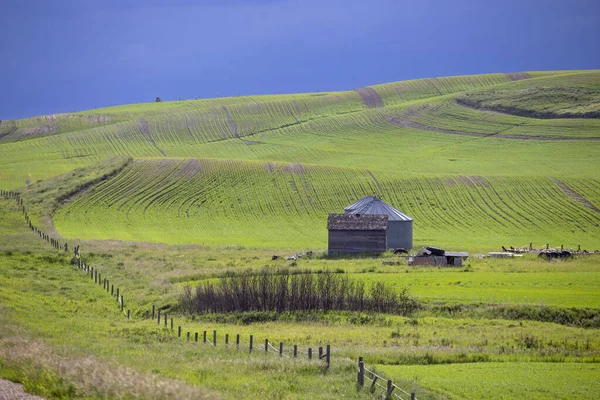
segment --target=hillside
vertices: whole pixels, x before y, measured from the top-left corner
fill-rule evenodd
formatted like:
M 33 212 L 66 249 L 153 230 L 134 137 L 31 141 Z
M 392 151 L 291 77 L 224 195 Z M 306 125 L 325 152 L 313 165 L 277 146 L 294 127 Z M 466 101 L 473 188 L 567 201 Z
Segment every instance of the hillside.
M 600 164 L 597 159 L 600 141 L 598 90 L 600 71 L 557 71 L 451 77 L 398 82 L 341 92 L 242 97 L 138 104 L 0 123 L 0 188 L 13 189 L 96 164 L 117 154 L 133 157 L 135 161 L 117 175 L 74 197 L 44 219 L 66 238 L 136 240 L 172 243 L 234 244 L 260 247 L 325 248 L 325 216 L 368 194 L 376 193 L 415 219 L 415 245 L 427 244 L 495 248 L 502 244 L 549 243 L 594 246 L 594 238 L 600 236 Z

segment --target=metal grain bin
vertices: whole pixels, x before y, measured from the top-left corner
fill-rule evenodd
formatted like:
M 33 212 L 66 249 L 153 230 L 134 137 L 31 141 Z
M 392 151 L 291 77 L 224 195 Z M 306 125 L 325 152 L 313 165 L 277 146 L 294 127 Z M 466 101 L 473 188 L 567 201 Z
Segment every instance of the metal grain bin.
M 375 196 L 367 196 L 343 209 L 345 214 L 369 214 L 388 215 L 387 245 L 388 248 L 401 248 L 410 249 L 413 245 L 413 219 L 393 207 L 382 201 Z

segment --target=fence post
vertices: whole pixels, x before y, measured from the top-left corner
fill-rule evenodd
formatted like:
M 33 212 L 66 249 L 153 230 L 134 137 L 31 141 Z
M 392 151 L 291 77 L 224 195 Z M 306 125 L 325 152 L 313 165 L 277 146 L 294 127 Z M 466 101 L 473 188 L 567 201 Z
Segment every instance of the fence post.
M 330 366 L 330 345 L 327 345 L 326 348 L 326 358 L 327 368 L 331 367 Z
M 178 326 L 178 337 L 181 337 L 181 326 Z
M 376 376 L 374 376 L 370 387 L 369 390 L 370 393 L 374 393 L 376 389 L 376 383 L 378 379 L 378 377 Z
M 319 346 L 318 351 L 319 355 L 319 359 L 322 359 L 323 357 L 323 347 L 321 346 Z
M 225 345 L 228 346 L 229 342 L 229 336 L 228 332 L 225 336 Z
M 114 284 L 111 284 L 111 291 L 110 289 L 111 296 L 114 296 Z
M 363 357 L 359 357 L 358 364 L 358 375 L 357 382 L 358 390 L 362 389 L 364 385 L 364 362 Z
M 119 299 L 119 289 L 117 286 L 116 291 L 116 296 L 118 302 Z
M 189 343 L 190 339 L 190 333 L 188 330 L 187 335 L 187 340 Z
M 279 345 L 279 353 L 280 359 L 283 355 L 283 342 L 280 342 Z
M 410 397 L 411 400 L 416 400 L 416 396 L 414 392 L 411 392 Z
M 160 325 L 161 314 L 161 310 L 159 309 L 158 308 L 157 315 L 157 324 Z
M 170 323 L 171 327 L 171 331 L 175 330 L 174 329 L 174 323 L 173 318 L 171 318 Z
M 121 309 L 123 312 L 124 308 L 124 298 L 122 294 L 121 296 Z
M 312 358 L 312 348 L 308 348 L 308 359 L 311 360 Z
M 154 320 L 155 316 L 155 305 L 152 305 L 152 320 Z
M 198 332 L 195 332 L 195 341 L 197 344 L 198 340 Z
M 293 352 L 293 357 L 296 358 L 297 358 L 297 345 L 294 345 Z
M 390 400 L 391 399 L 391 395 L 394 389 L 393 382 L 392 384 L 392 380 L 388 380 L 387 383 L 387 390 L 385 398 L 386 400 Z
M 265 339 L 265 354 L 268 350 L 268 339 Z
M 131 314 L 130 310 L 127 310 L 127 316 L 128 320 L 131 320 Z
M 203 334 L 203 343 L 207 343 L 207 331 L 204 331 Z
M 236 349 L 239 349 L 240 340 L 240 336 L 238 333 L 236 336 Z
M 252 352 L 253 348 L 253 335 L 250 335 L 249 350 L 249 352 Z
M 216 346 L 217 342 L 217 331 L 215 330 L 213 330 L 213 346 Z
M 168 319 L 168 315 L 166 312 L 164 315 L 164 327 L 167 328 Z

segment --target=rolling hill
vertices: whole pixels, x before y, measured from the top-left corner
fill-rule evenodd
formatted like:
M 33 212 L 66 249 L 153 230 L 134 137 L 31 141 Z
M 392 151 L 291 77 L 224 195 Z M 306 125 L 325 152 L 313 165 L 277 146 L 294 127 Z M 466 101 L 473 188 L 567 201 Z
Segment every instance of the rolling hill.
M 523 245 L 530 242 L 593 246 L 600 235 L 600 127 L 598 93 L 600 71 L 555 71 L 465 76 L 397 82 L 341 92 L 225 98 L 128 105 L 0 123 L 0 188 L 21 190 L 25 201 L 35 202 L 38 195 L 59 180 L 69 186 L 67 177 L 80 167 L 82 177 L 114 156 L 124 155 L 132 157 L 115 176 L 76 187 L 55 207 L 39 210 L 37 217 L 66 238 L 132 240 L 178 244 L 241 245 L 253 247 L 322 248 L 326 246 L 325 218 L 328 212 L 338 212 L 361 196 L 375 193 L 415 219 L 415 243 L 476 248 L 497 248 L 502 244 Z

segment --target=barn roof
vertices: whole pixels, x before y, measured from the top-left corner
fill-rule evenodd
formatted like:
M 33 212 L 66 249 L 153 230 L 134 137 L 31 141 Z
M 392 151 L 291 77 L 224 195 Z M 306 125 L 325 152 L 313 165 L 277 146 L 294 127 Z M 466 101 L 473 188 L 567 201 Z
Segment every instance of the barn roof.
M 388 217 L 388 221 L 412 221 L 413 219 L 386 203 L 374 196 L 367 196 L 348 206 L 344 210 L 345 214 L 376 214 L 385 215 Z
M 388 226 L 388 219 L 387 215 L 374 215 L 352 214 L 329 214 L 328 219 L 328 230 L 359 230 L 363 231 L 382 230 L 387 230 Z

